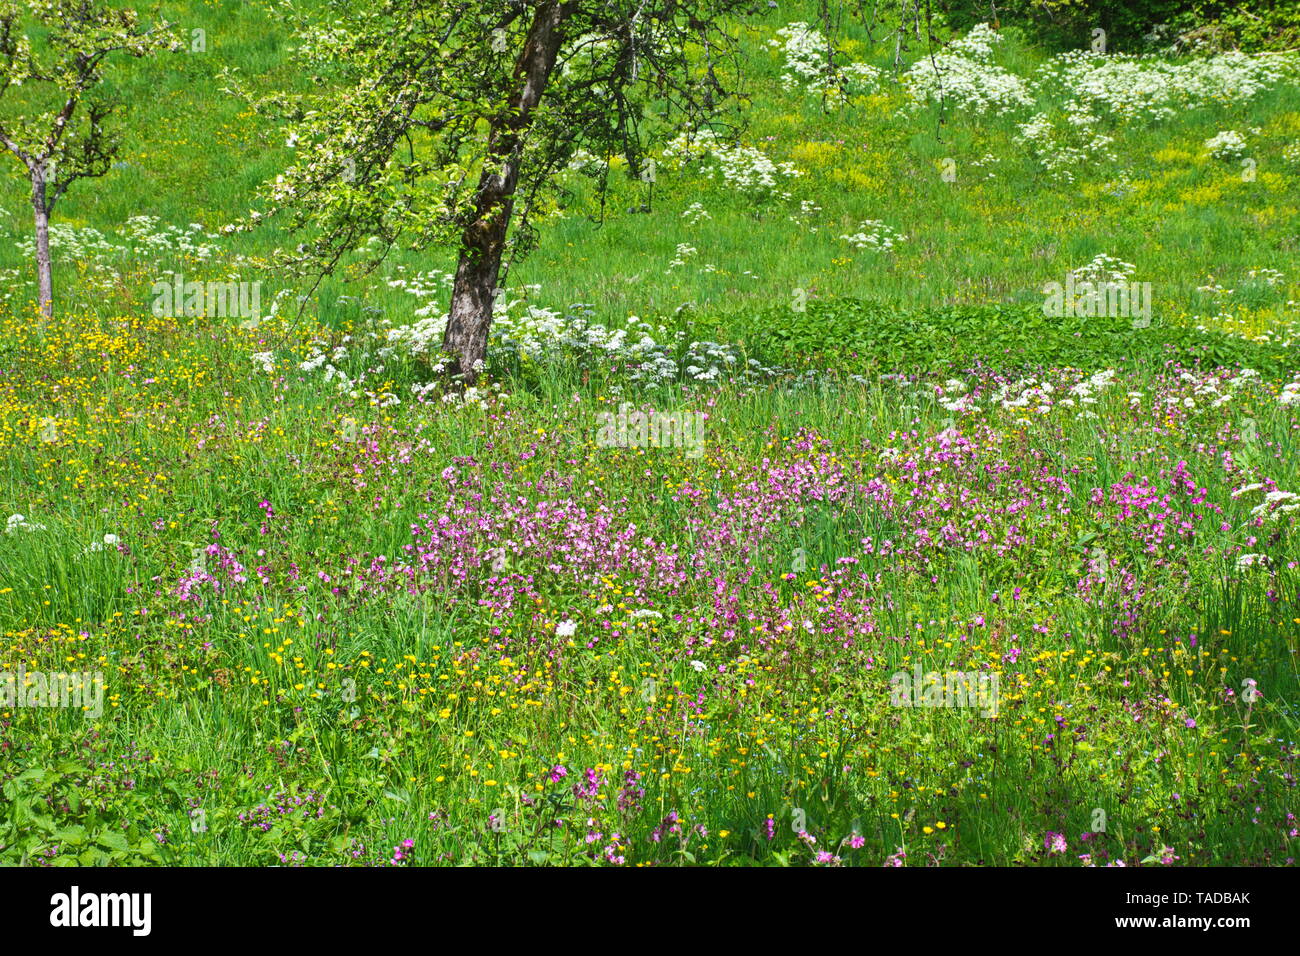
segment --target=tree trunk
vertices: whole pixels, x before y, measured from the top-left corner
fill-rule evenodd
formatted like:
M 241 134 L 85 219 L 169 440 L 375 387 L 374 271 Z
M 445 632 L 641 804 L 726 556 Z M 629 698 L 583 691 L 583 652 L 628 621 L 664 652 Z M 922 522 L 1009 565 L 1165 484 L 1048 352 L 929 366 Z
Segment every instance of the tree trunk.
M 49 320 L 53 315 L 52 300 L 52 269 L 48 234 L 49 212 L 46 199 L 45 169 L 40 163 L 31 168 L 32 200 L 35 224 L 35 251 L 38 275 L 40 311 L 44 320 Z
M 506 109 L 492 119 L 487 150 L 475 198 L 474 219 L 463 232 L 443 348 L 451 357 L 450 375 L 459 376 L 467 385 L 475 382 L 486 355 L 494 298 L 507 236 L 520 169 L 523 140 L 555 64 L 562 41 L 562 26 L 575 4 L 550 1 L 538 5 L 513 75 L 517 85 Z

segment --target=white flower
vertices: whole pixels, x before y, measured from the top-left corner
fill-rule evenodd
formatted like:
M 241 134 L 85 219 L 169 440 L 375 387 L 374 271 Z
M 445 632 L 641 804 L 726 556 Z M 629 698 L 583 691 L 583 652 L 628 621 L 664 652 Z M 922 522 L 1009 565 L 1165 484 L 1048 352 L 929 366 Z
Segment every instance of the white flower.
M 576 632 L 577 622 L 570 620 L 566 620 L 559 622 L 556 626 L 556 636 L 565 638 L 573 636 Z
M 689 662 L 691 667 L 698 672 L 701 672 L 705 670 L 707 666 L 705 662 L 698 660 L 693 660 Z
M 1280 490 L 1275 490 L 1266 493 L 1263 502 L 1251 510 L 1252 517 L 1263 518 L 1270 523 L 1279 521 L 1280 516 L 1300 509 L 1300 495 Z
M 804 174 L 789 162 L 776 163 L 754 146 L 727 145 L 712 130 L 702 129 L 691 136 L 681 133 L 664 148 L 662 155 L 665 165 L 678 170 L 689 163 L 698 163 L 702 173 L 721 179 L 741 193 L 787 199 L 790 194 L 780 188 L 782 179 L 790 179 Z
M 960 110 L 981 113 L 988 111 L 1004 116 L 1018 107 L 1032 106 L 1034 101 L 1028 86 L 1021 78 L 988 62 L 992 52 L 992 38 L 1002 39 L 981 23 L 965 39 L 953 42 L 944 53 L 919 58 L 904 76 L 912 100 L 919 105 L 929 100 L 942 101 Z
M 1221 131 L 1214 136 L 1204 141 L 1203 145 L 1212 156 L 1218 159 L 1233 159 L 1241 157 L 1245 153 L 1246 145 L 1244 137 L 1236 131 Z
M 777 39 L 769 40 L 769 46 L 784 51 L 786 72 L 782 76 L 782 86 L 789 92 L 801 79 L 808 93 L 861 94 L 876 92 L 883 76 L 880 70 L 865 63 L 847 63 L 842 68 L 837 65 L 845 59 L 822 33 L 809 27 L 808 22 L 798 21 L 776 31 Z
M 842 235 L 838 237 L 847 241 L 857 249 L 870 248 L 880 251 L 890 251 L 896 243 L 907 241 L 907 236 L 893 229 L 880 220 L 865 220 L 859 224 L 859 232 L 853 235 Z
M 694 225 L 703 220 L 713 219 L 712 217 L 701 202 L 693 202 L 682 214 L 682 218 L 685 218 L 690 225 Z
M 19 531 L 32 532 L 45 530 L 45 526 L 42 524 L 30 522 L 21 514 L 15 513 L 8 518 L 6 524 L 5 533 L 14 533 Z
M 1104 109 L 1116 116 L 1129 119 L 1163 120 L 1173 118 L 1180 109 L 1212 104 L 1221 108 L 1223 104 L 1248 101 L 1284 78 L 1293 61 L 1291 57 L 1251 56 L 1235 51 L 1212 57 L 1174 64 L 1155 59 L 1115 55 L 1099 55 L 1086 51 L 1070 51 L 1055 58 L 1041 71 L 1044 81 L 1090 105 Z

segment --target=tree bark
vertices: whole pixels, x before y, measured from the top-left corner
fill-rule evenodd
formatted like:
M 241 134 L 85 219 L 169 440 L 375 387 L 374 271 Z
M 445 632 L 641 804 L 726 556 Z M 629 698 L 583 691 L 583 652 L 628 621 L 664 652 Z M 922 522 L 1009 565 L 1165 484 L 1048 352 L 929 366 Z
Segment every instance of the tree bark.
M 562 41 L 562 27 L 575 4 L 550 1 L 538 5 L 513 73 L 516 86 L 506 109 L 492 119 L 484 163 L 475 197 L 473 220 L 464 231 L 442 349 L 452 357 L 449 373 L 473 385 L 485 360 L 494 299 L 519 176 L 524 138 L 554 67 Z
M 52 319 L 52 269 L 49 242 L 49 209 L 46 197 L 45 167 L 38 163 L 30 168 L 32 191 L 32 202 L 35 225 L 35 250 L 38 278 L 40 311 L 44 320 Z

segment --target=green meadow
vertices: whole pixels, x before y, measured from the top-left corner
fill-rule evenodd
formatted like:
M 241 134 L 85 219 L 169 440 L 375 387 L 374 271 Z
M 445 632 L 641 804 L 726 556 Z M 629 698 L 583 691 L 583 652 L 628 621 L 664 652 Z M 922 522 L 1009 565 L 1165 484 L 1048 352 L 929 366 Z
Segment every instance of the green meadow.
M 303 90 L 293 25 L 277 3 L 164 3 L 186 49 L 110 68 L 123 146 L 106 176 L 74 184 L 53 215 L 55 317 L 36 315 L 29 185 L 14 161 L 0 189 L 0 793 L 0 863 L 24 865 L 794 865 L 1293 866 L 1296 852 L 1298 578 L 1296 568 L 1300 194 L 1300 65 L 1284 53 L 1208 66 L 1162 116 L 1112 78 L 1103 97 L 1072 93 L 1060 46 L 1010 21 L 954 71 L 942 101 L 916 99 L 894 67 L 894 34 L 847 24 L 834 41 L 872 87 L 841 97 L 810 88 L 779 29 L 817 22 L 819 4 L 786 2 L 738 22 L 746 102 L 738 137 L 692 158 L 660 146 L 651 178 L 629 176 L 624 157 L 580 157 L 528 211 L 538 245 L 509 266 L 485 378 L 469 395 L 441 390 L 431 372 L 457 250 L 400 248 L 368 275 L 359 252 L 317 286 L 276 266 L 274 252 L 300 241 L 277 222 L 236 230 L 298 150 L 231 91 Z M 1075 276 L 1149 284 L 1148 314 L 1045 313 L 1044 286 Z M 160 314 L 157 288 L 184 281 L 258 283 L 260 315 Z M 700 424 L 700 446 L 655 425 L 670 413 Z M 937 28 L 959 44 L 974 25 L 952 16 Z M 328 21 L 330 4 L 301 3 L 298 17 Z M 913 38 L 904 68 L 930 53 Z M 1230 130 L 1242 145 L 1205 145 Z

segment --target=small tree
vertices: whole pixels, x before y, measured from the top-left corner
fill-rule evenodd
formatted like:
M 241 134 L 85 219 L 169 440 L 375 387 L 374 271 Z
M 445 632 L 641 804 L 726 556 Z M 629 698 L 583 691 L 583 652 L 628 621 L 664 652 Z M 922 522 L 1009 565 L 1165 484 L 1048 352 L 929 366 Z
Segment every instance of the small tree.
M 336 268 L 343 255 L 377 237 L 380 242 L 367 267 L 375 268 L 399 240 L 415 250 L 437 243 L 457 250 L 458 260 L 443 343 L 451 374 L 474 382 L 485 358 L 494 301 L 506 253 L 525 250 L 532 240 L 527 212 L 581 145 L 602 157 L 622 152 L 633 175 L 651 184 L 656 173 L 644 153 L 653 139 L 698 128 L 734 102 L 726 85 L 739 74 L 731 18 L 763 5 L 752 0 L 337 0 L 328 25 L 300 29 L 300 56 L 311 74 L 313 93 L 299 96 L 278 95 L 258 101 L 259 109 L 285 120 L 301 157 L 270 185 L 271 215 L 286 210 L 291 228 L 309 236 L 286 261 L 320 277 Z M 523 208 L 512 230 L 517 203 Z
M 47 320 L 52 314 L 53 284 L 48 232 L 50 215 L 61 197 L 76 179 L 103 177 L 116 157 L 118 143 L 104 125 L 113 108 L 103 97 L 94 98 L 107 56 L 120 51 L 140 58 L 161 47 L 177 47 L 165 24 L 146 30 L 140 29 L 135 11 L 116 9 L 88 0 L 29 0 L 25 4 L 8 0 L 0 3 L 0 126 L 0 142 L 25 166 L 30 183 L 36 238 L 35 247 L 41 312 Z

